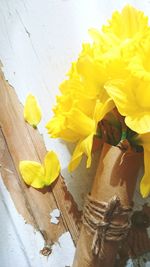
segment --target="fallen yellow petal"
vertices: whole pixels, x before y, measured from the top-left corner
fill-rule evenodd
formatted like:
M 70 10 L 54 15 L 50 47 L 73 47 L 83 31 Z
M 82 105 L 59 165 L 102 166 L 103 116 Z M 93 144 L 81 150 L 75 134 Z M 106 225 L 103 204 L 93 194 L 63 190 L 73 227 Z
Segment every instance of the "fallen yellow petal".
M 41 110 L 38 104 L 36 99 L 33 95 L 29 94 L 26 99 L 25 105 L 24 108 L 24 117 L 25 121 L 26 121 L 31 125 L 36 128 L 36 127 L 39 123 L 41 119 Z
M 40 188 L 44 187 L 45 183 L 44 184 L 44 179 L 45 171 L 43 167 L 40 163 L 33 161 L 21 161 L 19 164 L 19 169 L 23 179 L 24 180 L 26 184 L 30 185 L 36 188 Z
M 46 154 L 43 165 L 37 162 L 33 161 L 29 161 L 25 160 L 26 161 L 20 161 L 19 165 L 19 169 L 22 177 L 26 184 L 27 184 L 35 188 L 42 188 L 45 186 L 47 186 L 54 182 L 59 175 L 60 171 L 60 165 L 59 161 L 55 152 L 51 151 Z
M 60 164 L 57 156 L 55 152 L 51 151 L 47 153 L 44 160 L 45 177 L 44 178 L 45 185 L 49 185 L 55 181 L 59 175 L 60 171 Z

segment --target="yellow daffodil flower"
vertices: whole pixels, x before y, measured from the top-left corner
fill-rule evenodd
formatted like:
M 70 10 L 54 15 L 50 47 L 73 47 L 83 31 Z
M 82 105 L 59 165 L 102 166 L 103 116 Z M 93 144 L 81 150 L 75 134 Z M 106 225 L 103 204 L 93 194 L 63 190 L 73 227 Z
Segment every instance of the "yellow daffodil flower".
M 60 164 L 56 154 L 52 151 L 51 151 L 47 153 L 44 159 L 44 163 L 42 164 L 39 163 L 34 161 L 30 161 L 24 160 L 26 161 L 20 161 L 19 165 L 19 169 L 22 177 L 26 184 L 31 186 L 35 188 L 43 188 L 44 186 L 48 186 L 54 182 L 56 180 L 59 175 L 60 171 Z
M 134 79 L 133 78 L 125 81 L 120 80 L 114 81 L 106 84 L 105 87 L 108 93 L 113 100 L 119 111 L 121 115 L 125 116 L 125 122 L 128 127 L 134 131 L 140 134 L 146 133 L 150 131 L 150 82 L 146 82 L 142 81 L 144 80 Z
M 94 57 L 108 64 L 107 75 L 107 80 L 109 79 L 109 75 L 113 78 L 120 78 L 123 76 L 113 77 L 115 73 L 114 74 L 113 68 L 110 69 L 109 63 L 114 61 L 117 67 L 116 69 L 118 74 L 119 68 L 123 74 L 124 72 L 124 77 L 128 76 L 126 72 L 127 70 L 127 64 L 130 63 L 131 58 L 137 54 L 141 51 L 141 47 L 145 39 L 145 36 L 149 34 L 150 29 L 148 25 L 148 17 L 144 16 L 144 13 L 140 11 L 129 5 L 126 5 L 121 12 L 115 11 L 112 16 L 112 18 L 108 21 L 108 25 L 104 25 L 101 32 L 95 29 L 91 29 L 89 32 L 94 42 Z M 118 64 L 116 64 L 118 60 L 121 62 L 120 69 Z
M 24 108 L 24 117 L 25 121 L 26 121 L 31 125 L 36 128 L 36 127 L 39 123 L 41 120 L 41 110 L 38 104 L 36 99 L 33 95 L 29 94 L 26 99 L 25 105 Z
M 148 196 L 150 193 L 150 166 L 149 162 L 150 156 L 150 133 L 145 133 L 147 134 L 140 135 L 139 138 L 144 149 L 144 176 L 142 178 L 140 185 L 140 189 L 141 193 L 144 198 Z

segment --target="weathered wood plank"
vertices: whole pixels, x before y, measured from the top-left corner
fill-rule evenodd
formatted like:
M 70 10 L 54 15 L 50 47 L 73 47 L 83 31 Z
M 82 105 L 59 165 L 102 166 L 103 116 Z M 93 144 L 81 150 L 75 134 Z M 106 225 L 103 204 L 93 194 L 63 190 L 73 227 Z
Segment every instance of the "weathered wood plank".
M 72 235 L 73 240 L 76 242 L 78 238 L 80 225 L 81 213 L 78 209 L 76 203 L 75 203 L 73 198 L 69 192 L 65 184 L 64 180 L 62 176 L 60 176 L 58 180 L 51 186 L 53 194 L 54 194 L 55 200 L 59 208 L 62 212 L 62 216 L 65 224 L 66 226 L 69 230 Z M 32 141 L 39 157 L 41 161 L 43 160 L 44 156 L 46 153 L 46 149 L 41 135 L 31 127 L 27 123 L 26 127 L 27 126 L 29 132 L 32 139 Z
M 0 132 L 0 144 L 4 146 L 3 152 L 0 157 L 1 171 L 2 177 L 5 184 L 7 188 L 11 195 L 15 205 L 19 213 L 21 213 L 24 218 L 26 222 L 31 224 L 39 231 L 43 234 L 45 240 L 49 245 L 49 243 L 57 241 L 60 235 L 66 230 L 63 222 L 61 218 L 58 225 L 54 225 L 50 223 L 50 217 L 49 213 L 55 208 L 57 208 L 56 203 L 50 188 L 44 193 L 33 189 L 26 186 L 20 178 L 17 172 L 3 135 L 1 130 Z
M 11 194 L 18 209 L 25 217 L 31 223 L 39 230 L 45 234 L 45 238 L 47 242 L 56 241 L 60 235 L 67 229 L 69 229 L 72 235 L 74 241 L 76 241 L 78 236 L 78 221 L 74 206 L 61 177 L 57 181 L 54 185 L 43 190 L 36 190 L 31 187 L 27 187 L 19 176 L 18 165 L 20 160 L 31 160 L 42 161 L 46 151 L 43 141 L 39 133 L 27 124 L 25 122 L 23 118 L 23 107 L 19 102 L 14 90 L 5 80 L 2 71 L 0 73 L 0 123 L 2 130 L 0 134 L 1 139 L 3 139 L 2 135 L 4 135 L 7 145 L 3 141 L 3 147 L 5 147 L 5 152 L 1 160 L 3 167 L 10 170 L 12 174 L 3 169 L 2 173 L 4 181 Z M 58 225 L 51 225 L 50 220 L 49 213 L 58 206 L 62 213 L 62 219 Z

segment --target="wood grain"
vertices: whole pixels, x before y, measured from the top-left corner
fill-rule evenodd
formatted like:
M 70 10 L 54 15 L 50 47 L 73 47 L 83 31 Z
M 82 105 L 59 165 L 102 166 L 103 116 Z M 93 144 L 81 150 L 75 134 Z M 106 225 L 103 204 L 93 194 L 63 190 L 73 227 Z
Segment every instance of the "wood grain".
M 77 210 L 77 208 L 72 198 L 67 190 L 62 177 L 59 177 L 53 186 L 42 190 L 37 190 L 31 187 L 26 186 L 19 175 L 18 166 L 20 160 L 33 160 L 41 162 L 46 154 L 46 151 L 43 140 L 38 131 L 29 126 L 23 119 L 23 107 L 19 102 L 14 90 L 7 82 L 4 78 L 2 71 L 0 71 L 0 124 L 1 128 L 0 135 L 1 148 L 3 152 L 0 157 L 0 161 L 3 180 L 9 191 L 19 212 L 23 215 L 26 221 L 33 224 L 38 230 L 42 232 L 47 243 L 55 242 L 61 234 L 67 230 L 69 230 L 75 243 L 78 237 L 79 229 L 80 214 Z M 62 216 L 58 225 L 54 225 L 50 223 L 49 212 L 58 207 L 61 211 Z

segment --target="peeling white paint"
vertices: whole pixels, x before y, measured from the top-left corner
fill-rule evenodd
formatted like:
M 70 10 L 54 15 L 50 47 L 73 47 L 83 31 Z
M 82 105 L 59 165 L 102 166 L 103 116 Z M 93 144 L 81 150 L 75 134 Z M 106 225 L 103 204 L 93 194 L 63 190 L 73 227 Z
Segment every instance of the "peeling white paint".
M 60 210 L 58 209 L 54 209 L 50 214 L 50 218 L 51 216 L 50 221 L 52 224 L 58 224 L 59 222 L 59 218 L 61 214 Z
M 69 232 L 67 232 L 61 235 L 57 243 L 52 246 L 52 252 L 49 257 L 45 257 L 39 253 L 44 246 L 44 241 L 42 235 L 38 232 L 30 225 L 26 223 L 22 216 L 18 214 L 10 195 L 5 186 L 0 175 L 0 222 L 1 226 L 0 233 L 0 256 L 1 262 L 0 266 L 5 267 L 36 267 L 60 267 L 71 266 L 74 254 L 75 248 Z

